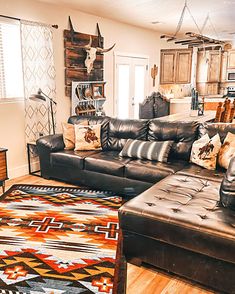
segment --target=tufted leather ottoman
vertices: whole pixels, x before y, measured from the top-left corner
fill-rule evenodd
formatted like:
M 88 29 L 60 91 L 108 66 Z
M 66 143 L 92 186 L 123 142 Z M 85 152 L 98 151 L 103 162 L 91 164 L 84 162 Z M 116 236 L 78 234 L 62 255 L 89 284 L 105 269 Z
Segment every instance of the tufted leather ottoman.
M 140 195 L 124 204 L 120 209 L 119 214 L 121 227 L 124 235 L 124 252 L 129 261 L 137 260 L 159 267 L 163 269 L 180 275 L 208 286 L 217 290 L 235 294 L 235 211 L 220 207 L 219 202 L 219 194 L 220 182 L 193 176 L 180 174 L 175 174 L 164 179 Z

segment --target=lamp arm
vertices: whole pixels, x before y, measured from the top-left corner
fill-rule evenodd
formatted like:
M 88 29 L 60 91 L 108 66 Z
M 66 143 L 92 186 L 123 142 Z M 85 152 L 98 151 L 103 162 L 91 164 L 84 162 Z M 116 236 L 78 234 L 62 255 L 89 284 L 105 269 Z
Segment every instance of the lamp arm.
M 57 102 L 56 102 L 51 98 L 47 95 L 39 88 L 38 93 L 41 93 L 42 94 L 47 98 L 53 103 L 56 105 L 57 105 Z

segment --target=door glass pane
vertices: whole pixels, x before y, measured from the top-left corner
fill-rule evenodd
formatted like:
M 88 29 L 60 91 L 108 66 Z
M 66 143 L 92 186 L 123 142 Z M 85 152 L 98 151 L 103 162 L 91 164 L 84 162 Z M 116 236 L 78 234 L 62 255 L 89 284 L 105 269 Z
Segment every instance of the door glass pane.
M 144 98 L 145 90 L 145 66 L 143 65 L 136 65 L 135 68 L 135 82 L 134 107 L 134 116 L 135 118 L 139 118 L 139 103 L 143 102 Z
M 127 65 L 122 64 L 118 65 L 118 95 L 117 104 L 118 102 L 117 108 L 118 112 L 118 117 L 124 119 L 128 118 L 129 114 L 129 78 L 130 66 L 128 65 Z

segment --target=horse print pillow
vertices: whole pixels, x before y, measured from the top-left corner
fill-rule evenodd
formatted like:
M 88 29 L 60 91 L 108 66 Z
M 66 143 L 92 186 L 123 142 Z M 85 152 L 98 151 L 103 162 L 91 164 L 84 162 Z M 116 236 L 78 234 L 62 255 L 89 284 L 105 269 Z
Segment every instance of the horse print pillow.
M 64 149 L 67 150 L 73 150 L 75 147 L 75 129 L 74 124 L 66 123 L 62 123 L 63 139 L 65 147 Z M 82 120 L 78 122 L 78 124 L 83 125 L 88 125 L 88 120 Z
M 216 167 L 217 156 L 219 152 L 221 145 L 219 134 L 215 135 L 214 137 L 210 138 L 208 134 L 206 134 L 198 140 L 194 142 L 192 147 L 191 154 L 191 162 L 210 170 L 214 170 Z
M 101 124 L 96 124 L 98 125 L 87 125 L 89 126 L 83 125 L 75 125 L 75 151 L 84 151 L 101 149 L 101 141 L 100 137 L 101 129 Z
M 228 168 L 229 163 L 231 159 L 235 154 L 235 134 L 228 132 L 226 137 L 221 148 L 219 152 L 218 158 L 218 162 L 220 166 L 226 169 Z

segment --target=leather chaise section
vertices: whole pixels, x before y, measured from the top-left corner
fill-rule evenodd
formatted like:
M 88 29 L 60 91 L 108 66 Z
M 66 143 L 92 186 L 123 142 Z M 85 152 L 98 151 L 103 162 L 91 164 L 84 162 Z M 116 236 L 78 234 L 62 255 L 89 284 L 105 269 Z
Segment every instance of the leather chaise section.
M 109 133 L 107 141 L 107 146 L 102 150 L 112 150 L 121 151 L 128 138 L 129 139 L 147 140 L 148 121 L 146 120 L 134 120 L 111 119 L 109 123 Z
M 159 162 L 155 161 L 145 160 L 135 159 L 137 160 L 132 160 L 126 164 L 125 171 L 125 175 L 126 177 L 131 179 L 140 180 L 152 183 L 155 183 L 159 181 L 167 176 L 171 174 L 173 174 L 189 165 L 186 161 L 174 161 L 166 163 Z
M 188 166 L 177 172 L 177 174 L 178 174 L 195 177 L 204 179 L 206 180 L 210 180 L 215 181 L 220 183 L 221 182 L 224 175 L 224 170 L 220 169 L 213 170 L 209 170 L 195 164 L 191 163 Z
M 99 152 L 97 151 L 79 151 L 67 150 L 63 150 L 61 151 L 55 152 L 51 154 L 51 159 L 50 157 L 52 167 L 61 166 L 70 168 L 74 168 L 83 169 L 84 167 L 84 159 L 88 156 L 89 156 Z
M 176 174 L 172 175 L 161 181 L 140 195 L 126 203 L 120 208 L 119 212 L 121 227 L 123 230 L 131 232 L 174 245 L 189 250 L 215 258 L 221 259 L 235 264 L 235 212 L 224 208 L 219 205 L 219 191 L 220 183 L 208 180 Z
M 117 176 L 123 177 L 124 175 L 125 165 L 132 159 L 128 158 L 122 157 L 119 156 L 119 152 L 115 151 L 106 151 L 104 152 L 100 152 L 87 157 L 85 160 L 85 168 L 87 171 L 91 171 L 99 173 L 107 174 Z

